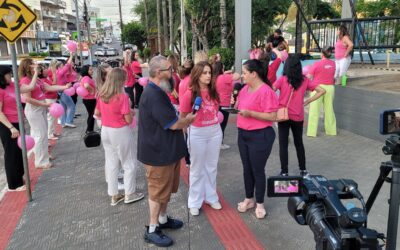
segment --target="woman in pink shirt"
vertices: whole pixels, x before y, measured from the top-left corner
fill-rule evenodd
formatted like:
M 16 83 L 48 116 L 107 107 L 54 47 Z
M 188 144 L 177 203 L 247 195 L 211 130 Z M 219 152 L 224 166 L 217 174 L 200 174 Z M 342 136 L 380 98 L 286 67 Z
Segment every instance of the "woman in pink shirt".
M 131 67 L 131 62 L 132 64 L 131 57 L 131 50 L 128 49 L 123 52 L 124 63 L 123 68 L 126 73 L 127 78 L 124 87 L 125 93 L 129 96 L 131 103 L 131 108 L 134 108 L 135 102 L 134 92 L 135 76 Z
M 303 136 L 304 110 L 304 106 L 316 100 L 324 94 L 325 90 L 313 82 L 302 74 L 302 68 L 299 54 L 289 57 L 285 64 L 283 75 L 274 84 L 274 89 L 280 90 L 279 101 L 279 108 L 288 107 L 288 112 L 289 120 L 278 122 L 279 140 L 279 147 L 281 167 L 281 171 L 280 175 L 288 176 L 288 146 L 289 130 L 292 130 L 298 161 L 301 176 L 307 175 L 305 153 L 302 136 Z M 315 91 L 317 93 L 305 101 L 304 100 L 305 91 Z
M 131 66 L 132 70 L 136 77 L 136 79 L 138 79 L 143 76 L 142 73 L 142 68 L 146 68 L 148 67 L 148 63 L 141 63 L 140 60 L 141 60 L 138 51 L 133 51 L 131 57 L 131 62 L 132 60 Z M 140 97 L 143 91 L 143 86 L 142 86 L 136 81 L 135 86 L 134 84 L 135 92 L 135 106 L 138 107 L 140 99 Z
M 39 76 L 40 80 L 41 80 L 49 85 L 57 85 L 57 78 L 51 76 L 56 75 L 56 66 L 57 62 L 55 60 L 50 63 L 50 68 L 48 69 L 47 70 L 44 66 L 40 66 L 40 71 Z M 49 113 L 47 114 L 48 122 L 48 139 L 53 140 L 57 140 L 58 138 L 55 134 L 55 132 L 56 118 Z M 51 104 L 56 102 L 58 97 L 58 93 L 56 92 L 46 92 L 45 95 L 46 98 L 46 102 Z
M 335 76 L 336 80 L 336 84 L 341 84 L 342 80 L 342 77 L 346 75 L 348 69 L 351 63 L 351 56 L 350 54 L 353 49 L 354 45 L 350 38 L 350 35 L 346 26 L 345 25 L 341 25 L 338 30 L 337 33 L 338 39 L 335 45 L 335 51 L 336 69 Z
M 171 86 L 173 83 L 173 88 L 171 92 L 167 92 L 167 94 L 175 108 L 179 109 L 178 104 L 179 104 L 178 99 L 178 93 L 179 89 L 180 79 L 177 73 L 178 67 L 179 65 L 178 60 L 174 55 L 170 55 L 167 59 L 171 64 L 172 70 L 172 76 L 170 80 Z
M 320 112 L 321 105 L 323 105 L 324 113 L 324 123 L 325 131 L 327 135 L 337 135 L 336 120 L 333 105 L 334 98 L 335 92 L 334 80 L 335 68 L 335 62 L 329 59 L 332 53 L 332 47 L 326 47 L 322 49 L 322 59 L 314 63 L 310 70 L 309 75 L 313 80 L 314 83 L 317 84 L 326 91 L 325 95 L 320 98 L 314 102 L 310 104 L 307 132 L 307 136 L 316 137 L 317 135 Z
M 4 152 L 4 164 L 8 187 L 8 191 L 22 191 L 26 190 L 23 179 L 24 171 L 22 157 L 22 152 L 17 143 L 17 139 L 19 135 L 18 113 L 16 104 L 15 91 L 15 87 L 12 81 L 12 71 L 11 67 L 1 65 L 0 68 L 0 136 Z M 29 92 L 35 88 L 37 77 L 36 73 L 29 85 L 25 85 L 20 88 L 21 93 Z
M 276 112 L 278 108 L 278 102 L 276 94 L 272 89 L 266 75 L 264 65 L 261 61 L 253 59 L 245 62 L 242 67 L 242 77 L 246 85 L 239 93 L 235 107 L 240 111 L 237 117 L 239 151 L 243 166 L 245 193 L 245 200 L 239 203 L 237 208 L 239 212 L 245 212 L 256 205 L 255 214 L 258 219 L 264 218 L 266 214 L 264 206 L 264 199 L 266 187 L 266 182 L 265 167 L 273 146 L 275 138 L 275 133 L 272 127 L 273 123 L 276 119 Z M 254 193 L 256 197 L 254 202 Z
M 51 104 L 45 102 L 45 92 L 50 91 L 62 91 L 70 87 L 71 83 L 64 86 L 51 86 L 39 80 L 38 80 L 35 88 L 31 91 L 23 94 L 26 102 L 25 114 L 31 129 L 31 135 L 35 141 L 35 145 L 33 149 L 35 156 L 35 167 L 40 168 L 47 169 L 51 167 L 50 158 L 48 151 L 48 139 L 47 116 L 47 108 L 51 106 Z M 39 68 L 33 62 L 31 58 L 26 58 L 21 61 L 18 69 L 20 80 L 20 85 L 30 85 L 34 77 L 37 77 Z
M 83 101 L 83 105 L 84 104 L 88 114 L 87 123 L 86 133 L 89 132 L 93 132 L 94 130 L 95 120 L 93 117 L 94 112 L 96 105 L 96 86 L 95 82 L 92 78 L 93 73 L 93 69 L 92 66 L 88 65 L 84 65 L 82 68 L 80 73 L 82 77 L 80 81 L 80 85 L 88 90 L 89 94 L 87 96 L 83 97 L 82 96 Z
M 132 129 L 128 126 L 132 123 L 133 117 L 133 113 L 130 108 L 128 96 L 123 92 L 123 88 L 126 81 L 126 74 L 124 70 L 120 68 L 114 68 L 108 74 L 105 82 L 98 94 L 98 100 L 95 111 L 95 116 L 101 118 L 102 127 L 101 134 L 102 142 L 105 152 L 105 160 L 106 176 L 108 187 L 108 193 L 111 197 L 111 205 L 114 206 L 123 200 L 127 203 L 131 203 L 142 199 L 145 195 L 136 192 L 136 159 L 133 146 L 135 142 Z M 124 182 L 125 196 L 118 193 L 118 175 L 120 164 L 124 171 Z
M 190 181 L 188 203 L 188 207 L 193 216 L 199 215 L 199 210 L 204 202 L 208 204 L 214 209 L 222 209 L 217 193 L 216 186 L 217 168 L 222 137 L 222 133 L 221 128 L 218 122 L 219 99 L 215 84 L 212 77 L 212 72 L 211 65 L 207 62 L 203 61 L 196 64 L 191 73 L 190 89 L 185 93 L 180 104 L 181 117 L 185 117 L 192 112 L 192 107 L 197 96 L 202 98 L 201 108 L 197 111 L 195 120 L 188 129 L 188 145 L 191 163 L 190 170 Z
M 181 103 L 183 95 L 185 94 L 188 89 L 189 85 L 190 77 L 191 72 L 194 66 L 194 64 L 192 60 L 188 59 L 183 63 L 183 65 L 179 67 L 178 72 L 179 76 L 181 80 L 180 84 L 178 89 L 179 103 Z

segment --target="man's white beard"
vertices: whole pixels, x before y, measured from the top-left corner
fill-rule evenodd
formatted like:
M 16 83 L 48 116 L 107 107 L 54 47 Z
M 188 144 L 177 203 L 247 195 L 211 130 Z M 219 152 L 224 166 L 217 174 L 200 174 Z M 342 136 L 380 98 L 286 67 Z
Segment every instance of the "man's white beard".
M 158 86 L 166 92 L 171 93 L 172 91 L 171 87 L 168 81 L 169 80 L 161 80 L 160 82 L 160 86 Z

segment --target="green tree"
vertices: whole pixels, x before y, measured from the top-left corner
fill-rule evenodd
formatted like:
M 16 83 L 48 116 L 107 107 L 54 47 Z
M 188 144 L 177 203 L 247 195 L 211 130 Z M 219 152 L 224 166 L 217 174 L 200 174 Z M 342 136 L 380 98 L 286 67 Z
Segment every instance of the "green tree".
M 338 11 L 333 8 L 332 5 L 327 2 L 325 2 L 321 0 L 319 0 L 317 3 L 315 13 L 314 11 L 313 18 L 318 20 L 327 19 L 340 18 L 341 16 Z
M 138 49 L 142 50 L 146 41 L 146 33 L 145 28 L 142 23 L 133 21 L 133 22 L 128 23 L 123 26 L 122 34 L 122 38 L 123 42 L 128 43 L 130 43 L 138 46 Z
M 400 0 L 386 0 L 372 1 L 358 0 L 357 3 L 356 9 L 358 14 L 359 14 L 365 17 L 369 17 L 390 16 L 396 16 L 400 15 Z

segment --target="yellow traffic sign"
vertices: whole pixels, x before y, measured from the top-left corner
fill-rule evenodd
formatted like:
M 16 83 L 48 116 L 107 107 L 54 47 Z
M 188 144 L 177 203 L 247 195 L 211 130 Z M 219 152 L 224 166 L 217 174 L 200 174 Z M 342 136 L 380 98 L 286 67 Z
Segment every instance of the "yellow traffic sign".
M 12 42 L 16 41 L 24 32 L 37 18 L 36 14 L 24 3 L 20 0 L 0 0 L 0 33 L 7 41 Z

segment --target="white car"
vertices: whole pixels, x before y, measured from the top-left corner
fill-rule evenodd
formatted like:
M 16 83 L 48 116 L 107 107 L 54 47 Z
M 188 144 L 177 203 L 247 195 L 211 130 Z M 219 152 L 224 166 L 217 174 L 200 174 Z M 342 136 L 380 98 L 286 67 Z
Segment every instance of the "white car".
M 119 54 L 117 50 L 114 48 L 108 48 L 106 51 L 106 55 L 109 56 L 117 56 Z
M 107 50 L 104 48 L 98 48 L 94 53 L 95 56 L 106 56 L 107 54 Z
M 108 44 L 112 43 L 113 39 L 112 41 L 112 38 L 105 38 L 104 41 L 104 43 Z

